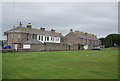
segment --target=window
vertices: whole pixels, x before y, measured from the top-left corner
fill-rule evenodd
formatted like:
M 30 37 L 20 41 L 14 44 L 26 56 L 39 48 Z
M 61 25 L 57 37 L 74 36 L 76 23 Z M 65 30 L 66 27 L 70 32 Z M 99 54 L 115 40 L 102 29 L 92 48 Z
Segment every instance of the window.
M 41 36 L 41 41 L 43 41 L 43 36 Z
M 59 37 L 58 40 L 59 42 Z
M 34 40 L 34 33 L 32 37 L 33 37 Z
M 57 42 L 57 37 L 55 37 L 55 38 Z
M 49 41 L 49 37 L 47 37 L 47 41 Z
M 54 37 L 52 37 L 53 42 L 54 41 Z
M 40 34 L 39 36 L 39 41 L 40 39 Z
M 28 34 L 27 32 L 27 41 L 29 39 Z
M 90 44 L 92 44 L 92 41 L 90 39 Z
M 45 42 L 46 40 L 46 35 L 45 37 Z
M 87 38 L 86 40 L 86 45 L 87 43 Z
M 14 34 L 12 34 L 12 38 L 14 38 Z
M 31 35 L 31 40 L 33 37 L 31 33 Z
M 52 42 L 52 38 L 51 36 L 51 40 Z
M 20 34 L 18 34 L 18 38 L 20 38 Z

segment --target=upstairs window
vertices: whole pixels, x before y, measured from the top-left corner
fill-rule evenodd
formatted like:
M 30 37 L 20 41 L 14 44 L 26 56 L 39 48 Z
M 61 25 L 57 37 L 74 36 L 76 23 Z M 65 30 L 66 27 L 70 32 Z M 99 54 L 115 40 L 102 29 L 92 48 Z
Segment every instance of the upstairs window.
M 55 38 L 57 42 L 57 37 L 55 37 Z
M 34 40 L 34 33 L 32 37 L 33 37 Z
M 52 38 L 51 36 L 51 40 L 52 42 Z
M 27 32 L 27 41 L 29 38 L 28 36 L 29 36 Z
M 40 34 L 39 36 L 39 41 L 40 39 Z
M 18 34 L 18 38 L 21 38 L 20 34 Z
M 49 41 L 49 37 L 47 37 L 47 41 Z
M 46 35 L 45 37 L 45 42 L 46 40 Z
M 41 36 L 41 41 L 43 41 L 43 36 Z
M 61 41 L 59 39 L 58 37 L 58 41 Z
M 33 37 L 31 33 L 31 35 L 31 40 Z
M 53 40 L 54 42 L 54 37 L 52 38 Z
M 12 34 L 12 38 L 14 38 L 14 34 Z

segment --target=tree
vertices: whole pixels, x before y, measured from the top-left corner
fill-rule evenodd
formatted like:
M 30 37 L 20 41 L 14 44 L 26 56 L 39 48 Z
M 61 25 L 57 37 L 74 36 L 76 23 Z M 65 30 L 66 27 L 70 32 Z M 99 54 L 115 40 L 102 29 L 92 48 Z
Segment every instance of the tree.
M 116 45 L 116 46 L 120 46 L 120 34 L 110 34 L 108 35 L 104 38 L 100 38 L 102 46 L 103 45 L 105 45 L 105 47 L 112 47 Z
M 101 41 L 101 45 L 105 45 L 105 38 L 100 38 L 99 40 Z

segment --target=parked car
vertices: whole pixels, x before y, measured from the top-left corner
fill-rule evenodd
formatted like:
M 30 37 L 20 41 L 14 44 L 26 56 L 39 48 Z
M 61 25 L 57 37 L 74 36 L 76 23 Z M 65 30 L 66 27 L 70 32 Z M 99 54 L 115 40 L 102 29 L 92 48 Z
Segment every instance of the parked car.
M 99 47 L 95 47 L 95 48 L 90 49 L 92 50 L 101 50 L 101 48 Z
M 11 49 L 11 46 L 9 45 L 5 45 L 4 47 L 3 45 L 3 49 Z

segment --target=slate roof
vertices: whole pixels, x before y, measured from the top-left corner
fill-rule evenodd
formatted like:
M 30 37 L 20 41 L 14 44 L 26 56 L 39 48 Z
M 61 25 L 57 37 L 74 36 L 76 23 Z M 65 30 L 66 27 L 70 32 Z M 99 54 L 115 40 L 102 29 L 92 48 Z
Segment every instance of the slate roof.
M 37 39 L 32 39 L 23 43 L 26 44 L 44 44 L 42 42 L 35 40 Z
M 15 28 L 14 28 L 5 32 L 5 33 L 9 33 L 12 32 L 10 33 L 14 32 L 21 33 L 25 33 L 36 34 L 41 35 L 52 36 L 63 37 L 63 35 L 61 33 L 48 31 L 43 31 L 39 29 L 32 28 L 22 27 L 17 27 Z
M 92 40 L 98 40 L 98 39 L 94 37 L 86 36 L 80 33 L 77 33 L 73 32 L 74 34 L 80 38 Z

